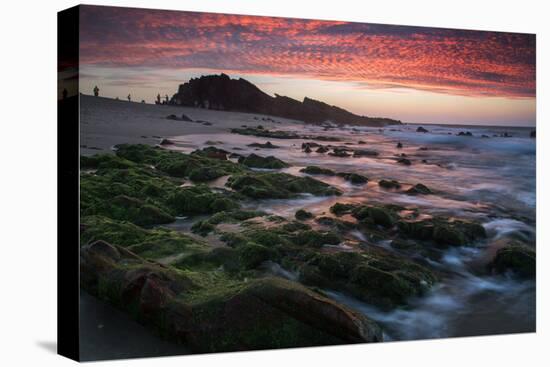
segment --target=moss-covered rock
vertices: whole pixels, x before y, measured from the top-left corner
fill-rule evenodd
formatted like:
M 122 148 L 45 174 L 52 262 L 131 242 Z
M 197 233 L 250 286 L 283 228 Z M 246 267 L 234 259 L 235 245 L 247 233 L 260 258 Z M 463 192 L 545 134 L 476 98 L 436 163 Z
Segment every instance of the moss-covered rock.
M 407 303 L 408 298 L 421 295 L 433 285 L 438 279 L 437 275 L 428 269 L 402 257 L 372 249 L 362 253 L 344 252 L 329 254 L 318 254 L 300 268 L 300 279 L 306 284 L 316 285 L 333 289 L 343 289 L 358 298 L 385 308 L 390 308 Z
M 183 342 L 195 352 L 214 352 L 322 345 L 382 341 L 381 330 L 375 323 L 363 316 L 296 283 L 276 278 L 266 278 L 246 282 L 230 277 L 224 272 L 207 272 L 189 269 L 184 266 L 178 270 L 150 263 L 123 248 L 105 243 L 93 243 L 84 247 L 81 252 L 81 286 L 94 295 L 126 311 L 134 318 L 172 340 Z
M 387 189 L 397 189 L 401 188 L 401 184 L 398 181 L 394 180 L 383 180 L 385 179 L 378 181 L 379 186 L 384 188 Z
M 329 211 L 335 215 L 340 216 L 342 215 L 347 214 L 348 214 L 358 206 L 354 204 L 337 203 L 330 207 Z
M 433 217 L 435 218 L 425 220 L 412 222 L 400 221 L 397 223 L 400 234 L 404 237 L 436 242 L 439 246 L 464 246 L 476 240 L 482 239 L 486 237 L 486 233 L 484 227 L 479 223 L 463 220 L 452 220 L 442 217 Z
M 489 265 L 495 271 L 499 273 L 510 271 L 521 277 L 528 278 L 534 278 L 536 275 L 536 252 L 529 246 L 519 243 L 512 243 L 498 250 L 493 260 Z
M 296 219 L 304 221 L 305 220 L 311 219 L 313 218 L 313 214 L 303 209 L 298 209 L 300 210 L 296 211 L 295 216 Z
M 312 175 L 327 175 L 332 176 L 336 174 L 335 172 L 329 169 L 323 168 L 316 166 L 307 166 L 307 167 L 300 169 L 300 172 L 306 173 Z
M 394 218 L 394 214 L 388 209 L 383 207 L 371 206 L 360 206 L 362 207 L 355 208 L 352 215 L 360 221 L 364 223 L 370 223 L 384 227 L 388 228 L 393 226 L 395 221 Z
M 219 193 L 212 192 L 207 186 L 201 185 L 196 186 L 183 187 L 173 193 L 168 200 L 170 204 L 179 215 L 187 215 L 206 214 L 236 209 L 240 206 L 237 202 Z
M 347 181 L 351 182 L 352 184 L 359 185 L 365 184 L 368 182 L 368 178 L 360 174 L 352 173 L 341 172 L 337 174 L 338 176 L 343 178 Z
M 406 191 L 407 194 L 412 195 L 425 195 L 432 194 L 432 191 L 426 186 L 420 183 L 418 183 Z
M 257 267 L 265 261 L 271 260 L 275 260 L 278 254 L 271 248 L 251 242 L 245 244 L 238 247 L 237 249 L 242 266 L 246 269 L 253 269 Z
M 129 221 L 137 225 L 144 226 L 148 226 L 173 222 L 175 218 L 164 210 L 154 205 L 145 202 L 139 199 L 123 195 L 118 195 L 110 200 L 99 202 L 86 210 L 86 215 L 102 215 L 118 220 Z
M 245 157 L 239 158 L 239 163 L 240 163 L 248 167 L 254 168 L 271 169 L 279 169 L 288 167 L 289 165 L 283 161 L 273 156 L 262 157 L 253 153 Z
M 227 186 L 240 193 L 251 198 L 258 199 L 278 198 L 282 199 L 295 197 L 301 193 L 308 193 L 319 196 L 342 195 L 339 190 L 327 184 L 309 177 L 299 177 L 283 173 L 257 173 L 253 174 L 235 175 L 227 181 Z
M 169 230 L 161 228 L 148 229 L 144 229 L 129 222 L 119 221 L 100 216 L 81 217 L 81 228 L 80 239 L 81 245 L 85 245 L 95 241 L 102 240 L 111 243 L 116 243 L 124 247 L 129 249 L 143 257 L 149 259 L 156 259 L 177 254 L 189 254 L 199 252 L 205 250 L 205 245 L 185 235 Z

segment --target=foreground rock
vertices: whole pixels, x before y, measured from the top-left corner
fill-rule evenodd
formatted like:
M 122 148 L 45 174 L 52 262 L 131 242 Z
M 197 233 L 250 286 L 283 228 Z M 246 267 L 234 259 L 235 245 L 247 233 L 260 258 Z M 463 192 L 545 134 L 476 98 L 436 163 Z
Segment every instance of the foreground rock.
M 534 250 L 526 245 L 518 243 L 513 243 L 498 250 L 495 257 L 489 267 L 498 273 L 504 273 L 510 271 L 523 278 L 535 278 L 536 274 L 536 254 Z
M 253 153 L 246 157 L 239 158 L 238 162 L 248 167 L 254 168 L 273 169 L 279 169 L 288 167 L 289 165 L 283 161 L 273 156 L 263 157 Z
M 375 323 L 360 314 L 298 284 L 278 278 L 268 278 L 256 279 L 249 282 L 236 281 L 223 275 L 209 278 L 209 282 L 200 281 L 201 273 L 189 272 L 183 268 L 179 271 L 149 262 L 122 247 L 99 241 L 81 247 L 81 287 L 97 297 L 127 312 L 136 320 L 149 327 L 157 330 L 159 334 L 187 345 L 195 352 L 215 352 L 370 342 L 382 341 L 382 332 Z

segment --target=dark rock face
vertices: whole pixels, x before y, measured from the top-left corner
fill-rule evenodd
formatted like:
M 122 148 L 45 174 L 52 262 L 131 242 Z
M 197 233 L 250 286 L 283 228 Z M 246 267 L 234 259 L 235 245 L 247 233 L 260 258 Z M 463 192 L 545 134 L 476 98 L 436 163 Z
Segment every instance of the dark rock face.
M 430 132 L 429 131 L 421 126 L 417 128 L 416 132 L 426 133 Z
M 219 75 L 210 75 L 192 79 L 188 82 L 180 85 L 178 91 L 171 99 L 172 104 L 218 110 L 258 113 L 300 120 L 309 123 L 322 123 L 328 120 L 337 123 L 373 126 L 382 126 L 401 123 L 400 121 L 386 118 L 376 118 L 356 115 L 341 108 L 308 98 L 307 97 L 301 102 L 288 97 L 276 95 L 273 97 L 261 91 L 258 87 L 244 79 L 232 79 L 224 74 Z

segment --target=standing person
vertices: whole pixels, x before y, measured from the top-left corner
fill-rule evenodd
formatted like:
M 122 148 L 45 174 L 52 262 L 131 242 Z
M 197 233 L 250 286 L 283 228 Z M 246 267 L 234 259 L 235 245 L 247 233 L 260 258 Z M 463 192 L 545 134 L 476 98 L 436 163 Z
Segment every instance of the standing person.
M 130 103 L 131 101 L 131 94 L 128 94 L 127 98 Z
M 169 96 L 167 95 L 165 95 L 165 103 L 168 104 L 169 102 Z
M 157 96 L 157 104 L 161 104 L 161 99 L 160 92 Z
M 96 85 L 93 90 L 95 98 L 96 97 L 98 97 L 99 93 L 99 89 L 97 85 Z

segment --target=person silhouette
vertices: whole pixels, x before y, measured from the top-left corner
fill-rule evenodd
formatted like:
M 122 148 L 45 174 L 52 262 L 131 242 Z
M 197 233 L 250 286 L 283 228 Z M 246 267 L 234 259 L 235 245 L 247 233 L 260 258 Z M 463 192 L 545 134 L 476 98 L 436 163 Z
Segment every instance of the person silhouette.
M 98 85 L 96 85 L 93 90 L 95 98 L 96 97 L 98 97 L 99 93 L 99 88 L 96 86 Z
M 157 104 L 161 104 L 161 99 L 160 92 L 157 96 Z
M 169 96 L 167 95 L 165 95 L 165 100 L 167 105 L 169 101 Z
M 127 98 L 130 103 L 131 101 L 131 96 L 132 95 L 128 94 Z
M 64 88 L 62 92 L 62 98 L 65 99 L 67 98 L 68 92 L 66 88 Z

